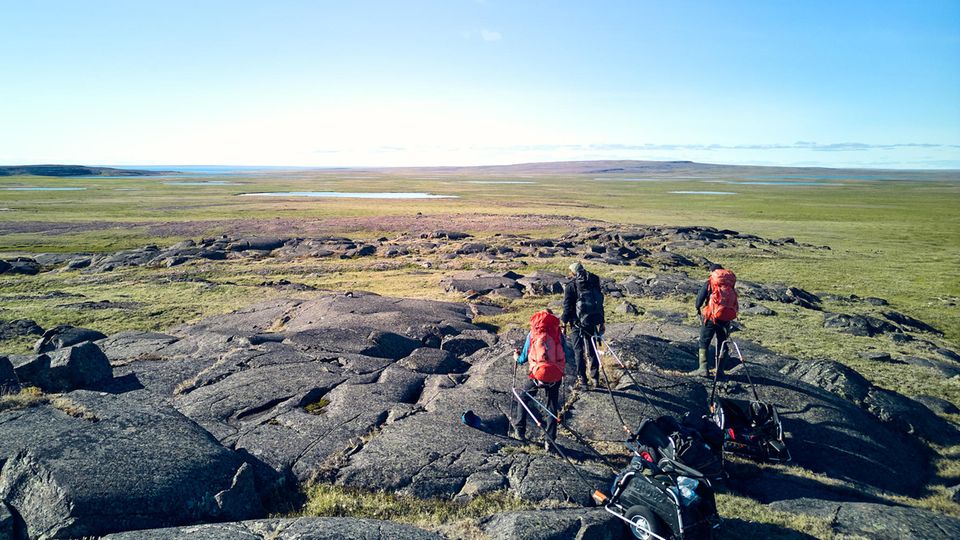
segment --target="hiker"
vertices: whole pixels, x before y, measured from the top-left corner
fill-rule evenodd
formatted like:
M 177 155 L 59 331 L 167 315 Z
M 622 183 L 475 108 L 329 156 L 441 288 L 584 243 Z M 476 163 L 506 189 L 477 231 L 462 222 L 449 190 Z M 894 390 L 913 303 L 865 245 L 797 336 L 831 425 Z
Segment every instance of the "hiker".
M 710 276 L 701 288 L 696 299 L 696 307 L 698 315 L 702 322 L 700 332 L 698 357 L 699 367 L 690 375 L 710 377 L 710 371 L 707 356 L 711 340 L 716 336 L 715 357 L 716 361 L 717 377 L 722 375 L 722 363 L 727 358 L 728 352 L 725 348 L 723 358 L 719 358 L 722 344 L 728 339 L 731 323 L 737 316 L 739 307 L 737 295 L 735 290 L 736 276 L 732 271 L 724 269 L 720 264 L 712 264 L 709 268 Z
M 571 332 L 574 342 L 573 346 L 577 365 L 577 378 L 574 389 L 580 386 L 587 387 L 588 377 L 594 388 L 599 386 L 599 361 L 590 338 L 596 336 L 601 336 L 605 331 L 604 320 L 603 298 L 599 277 L 587 271 L 579 261 L 570 265 L 568 275 L 571 279 L 564 288 L 562 323 L 572 327 Z
M 526 426 L 527 414 L 526 409 L 531 407 L 531 397 L 540 389 L 544 389 L 546 396 L 546 408 L 555 417 L 559 412 L 559 392 L 566 364 L 565 339 L 561 331 L 560 321 L 549 308 L 534 314 L 530 319 L 531 329 L 526 338 L 522 352 L 514 352 L 514 360 L 521 366 L 529 361 L 528 378 L 520 397 L 524 406 L 518 407 L 517 414 L 515 419 L 513 436 L 518 439 L 524 439 Z M 551 451 L 550 441 L 555 441 L 557 429 L 557 420 L 546 414 L 546 433 L 549 440 L 544 441 L 544 450 Z

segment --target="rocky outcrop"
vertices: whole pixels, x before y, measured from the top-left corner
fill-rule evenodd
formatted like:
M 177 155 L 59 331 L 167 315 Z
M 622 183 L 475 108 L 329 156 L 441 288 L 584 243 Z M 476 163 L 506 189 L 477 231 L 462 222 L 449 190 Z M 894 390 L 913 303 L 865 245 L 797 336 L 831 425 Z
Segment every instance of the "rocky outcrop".
M 308 479 L 359 489 L 380 489 L 418 497 L 463 501 L 505 489 L 534 504 L 588 505 L 591 489 L 606 489 L 614 472 L 561 430 L 559 443 L 574 459 L 574 465 L 507 436 L 515 369 L 511 352 L 525 334 L 523 329 L 497 335 L 474 323 L 475 315 L 500 311 L 487 305 L 402 299 L 356 292 L 315 294 L 308 300 L 273 300 L 163 332 L 126 332 L 89 342 L 85 330 L 64 328 L 49 334 L 42 354 L 12 358 L 17 381 L 38 381 L 67 393 L 60 399 L 49 395 L 36 407 L 0 412 L 0 499 L 30 535 L 76 536 L 184 525 L 174 530 L 136 531 L 144 538 L 178 538 L 185 534 L 259 538 L 301 534 L 369 537 L 429 533 L 362 524 L 358 521 L 272 520 L 237 522 L 263 514 L 263 505 L 295 494 Z M 929 452 L 917 437 L 944 445 L 956 444 L 956 428 L 916 401 L 875 387 L 854 371 L 832 362 L 802 362 L 743 341 L 739 346 L 750 364 L 730 373 L 717 389 L 724 397 L 749 398 L 752 379 L 761 398 L 778 406 L 796 466 L 836 479 L 843 487 L 737 462 L 728 487 L 735 493 L 778 504 L 800 498 L 877 503 L 867 492 L 916 496 L 933 474 Z M 634 427 L 644 417 L 707 413 L 710 381 L 680 374 L 696 367 L 696 327 L 683 324 L 686 314 L 652 309 L 647 312 L 662 321 L 607 325 L 607 338 L 629 367 L 632 378 L 610 364 L 605 370 L 624 421 Z M 577 509 L 507 513 L 481 521 L 480 528 L 494 538 L 606 538 L 621 528 L 605 511 Z M 623 429 L 606 392 L 568 392 L 566 423 L 607 450 L 623 442 Z M 661 272 L 605 285 L 611 292 L 631 295 L 693 295 L 702 283 L 683 275 Z M 554 274 L 473 273 L 469 279 L 489 279 L 524 294 L 555 294 L 562 281 Z M 517 244 L 524 249 L 573 249 L 562 242 Z M 481 419 L 479 428 L 466 426 L 460 416 L 470 410 Z M 96 387 L 98 392 L 68 390 L 77 385 Z M 527 434 L 537 443 L 537 427 L 530 425 Z M 795 291 L 786 297 L 811 299 Z M 642 242 L 640 236 L 616 242 Z M 85 477 L 97 480 L 77 487 Z
M 897 540 L 905 538 L 926 539 L 955 538 L 960 537 L 960 519 L 921 509 L 881 504 L 856 502 L 838 502 L 800 498 L 776 502 L 771 505 L 772 509 L 808 514 L 829 520 L 834 533 L 843 537 L 851 536 L 887 540 Z
M 20 382 L 13 365 L 7 357 L 0 356 L 0 395 L 19 392 L 21 388 Z
M 75 390 L 43 405 L 0 413 L 0 499 L 13 509 L 18 529 L 31 538 L 96 536 L 118 531 L 176 525 L 208 520 L 232 520 L 256 517 L 263 512 L 250 466 L 237 455 L 223 448 L 205 431 L 169 406 L 140 391 L 117 395 Z
M 895 332 L 898 330 L 896 326 L 875 317 L 862 315 L 851 315 L 839 313 L 824 313 L 824 327 L 836 329 L 841 332 L 858 336 L 871 337 L 882 333 Z
M 134 531 L 108 535 L 102 540 L 190 540 L 200 538 L 212 540 L 404 540 L 443 540 L 442 536 L 407 525 L 386 521 L 340 517 L 321 518 L 311 517 L 290 519 L 274 519 L 188 526 L 172 528 Z
M 17 257 L 7 260 L 0 260 L 0 274 L 10 274 L 35 275 L 39 273 L 41 269 L 40 264 L 32 258 L 24 257 Z
M 10 339 L 15 337 L 33 335 L 41 335 L 45 332 L 34 320 L 18 319 L 9 321 L 0 321 L 0 340 Z
M 87 341 L 95 341 L 107 337 L 102 333 L 95 330 L 64 325 L 60 325 L 45 331 L 34 347 L 34 352 L 39 353 L 45 353 L 53 350 L 78 344 Z
M 604 510 L 575 508 L 571 509 L 543 510 L 502 513 L 487 519 L 482 525 L 483 531 L 493 540 L 613 540 L 622 538 L 625 528 L 620 520 Z
M 894 392 L 875 387 L 861 375 L 852 369 L 834 361 L 826 360 L 792 362 L 779 371 L 792 377 L 827 390 L 842 397 L 863 408 L 882 422 L 899 432 L 918 436 L 940 445 L 951 445 L 960 443 L 960 432 L 955 426 L 939 417 L 924 405 Z

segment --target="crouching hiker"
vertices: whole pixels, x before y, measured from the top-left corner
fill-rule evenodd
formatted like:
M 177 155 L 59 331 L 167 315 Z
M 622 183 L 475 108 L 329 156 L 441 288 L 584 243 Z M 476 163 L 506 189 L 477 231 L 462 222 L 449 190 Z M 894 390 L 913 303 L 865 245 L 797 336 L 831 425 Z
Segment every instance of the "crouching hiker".
M 724 350 L 724 358 L 720 358 L 720 353 L 723 343 L 728 339 L 731 323 L 737 316 L 739 307 L 737 294 L 735 290 L 736 276 L 732 271 L 724 269 L 720 264 L 713 264 L 709 267 L 710 276 L 701 288 L 696 300 L 696 308 L 702 322 L 700 331 L 698 357 L 699 365 L 698 369 L 689 374 L 699 376 L 709 376 L 710 372 L 708 360 L 708 352 L 711 341 L 716 335 L 715 358 L 718 378 L 722 373 L 722 364 L 728 352 Z
M 565 339 L 561 331 L 560 321 L 550 310 L 546 309 L 535 313 L 530 320 L 531 327 L 522 350 L 519 354 L 515 352 L 514 357 L 518 365 L 528 364 L 528 379 L 520 394 L 522 404 L 517 411 L 512 436 L 518 439 L 525 438 L 527 410 L 536 411 L 537 406 L 532 406 L 533 397 L 539 389 L 544 389 L 546 396 L 546 404 L 549 414 L 539 414 L 546 419 L 546 434 L 551 441 L 556 439 L 557 425 L 556 417 L 559 412 L 559 394 L 566 363 Z M 550 452 L 551 446 L 549 441 L 544 441 L 544 449 Z
M 570 264 L 568 276 L 572 279 L 565 285 L 564 292 L 562 320 L 564 324 L 572 326 L 572 335 L 578 374 L 575 386 L 587 386 L 588 378 L 594 387 L 599 387 L 599 360 L 592 344 L 591 337 L 603 335 L 604 331 L 604 319 L 603 296 L 599 277 L 585 269 L 580 262 Z

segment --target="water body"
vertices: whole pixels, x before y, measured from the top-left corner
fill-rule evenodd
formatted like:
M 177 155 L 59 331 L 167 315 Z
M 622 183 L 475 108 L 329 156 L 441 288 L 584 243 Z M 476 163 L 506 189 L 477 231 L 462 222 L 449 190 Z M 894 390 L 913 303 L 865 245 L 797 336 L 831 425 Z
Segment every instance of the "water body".
M 436 199 L 459 198 L 456 196 L 414 192 L 263 192 L 259 193 L 245 193 L 240 196 L 289 197 L 332 198 L 351 198 L 374 199 Z
M 740 181 L 726 180 L 711 180 L 706 182 L 711 183 L 715 183 L 739 185 L 754 185 L 777 186 L 841 186 L 845 184 L 813 181 Z
M 668 193 L 675 194 L 680 194 L 703 195 L 734 195 L 738 194 L 734 192 L 716 191 L 671 191 Z
M 1 189 L 12 191 L 78 191 L 87 190 L 87 187 L 7 187 Z
M 193 181 L 171 182 L 164 182 L 165 185 L 186 186 L 227 186 L 240 185 L 239 183 L 226 181 L 214 180 L 209 181 Z
M 598 178 L 593 178 L 594 181 L 609 181 L 632 182 L 649 182 L 670 181 L 676 178 L 625 178 L 603 177 Z

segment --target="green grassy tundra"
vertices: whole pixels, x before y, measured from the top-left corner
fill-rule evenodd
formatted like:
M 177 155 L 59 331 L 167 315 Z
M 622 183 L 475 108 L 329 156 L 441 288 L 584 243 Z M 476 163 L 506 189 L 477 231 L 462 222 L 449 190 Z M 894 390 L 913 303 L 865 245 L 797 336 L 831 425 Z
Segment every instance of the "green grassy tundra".
M 758 250 L 697 252 L 734 270 L 744 280 L 787 283 L 813 292 L 885 298 L 893 308 L 940 328 L 954 349 L 960 346 L 960 172 L 925 173 L 799 169 L 777 171 L 746 167 L 692 172 L 570 174 L 503 170 L 354 170 L 271 171 L 184 177 L 1 177 L 0 187 L 87 188 L 50 191 L 0 190 L 0 256 L 47 252 L 110 252 L 152 243 L 171 244 L 181 239 L 224 234 L 299 236 L 339 234 L 363 239 L 397 234 L 421 220 L 439 228 L 464 231 L 482 237 L 500 233 L 520 233 L 532 236 L 554 235 L 584 224 L 564 217 L 624 224 L 705 225 L 773 238 L 794 237 L 797 242 L 830 246 L 830 250 L 786 249 L 776 255 Z M 44 328 L 63 323 L 92 327 L 108 333 L 129 329 L 157 329 L 227 311 L 270 296 L 306 294 L 261 287 L 263 280 L 284 278 L 325 289 L 364 289 L 391 295 L 460 300 L 437 286 L 446 269 L 427 270 L 401 260 L 360 259 L 291 262 L 232 260 L 180 267 L 121 269 L 111 273 L 49 272 L 34 276 L 0 276 L 0 319 L 34 319 Z M 822 320 L 783 308 L 779 317 L 744 319 L 743 337 L 778 351 L 804 358 L 831 357 L 856 369 L 877 385 L 909 395 L 930 394 L 960 405 L 960 380 L 946 379 L 934 370 L 864 361 L 858 353 L 877 346 L 877 338 L 859 338 L 822 329 Z M 730 535 L 746 534 L 745 520 L 775 524 L 819 537 L 828 536 L 825 522 L 771 511 L 749 499 L 726 494 L 719 499 L 723 515 L 735 518 Z M 923 499 L 895 500 L 960 516 L 960 506 L 950 502 L 945 489 L 960 482 L 960 447 L 938 448 L 940 476 Z M 283 191 L 420 192 L 457 196 L 449 199 L 397 200 L 237 196 L 244 193 Z M 84 296 L 83 300 L 130 302 L 134 309 L 81 310 L 62 306 L 74 300 L 45 296 L 53 291 Z M 338 506 L 342 494 L 314 490 L 312 508 L 319 513 L 351 513 Z M 444 508 L 408 520 L 423 524 L 448 516 L 484 514 L 483 500 L 464 511 Z M 492 324 L 522 323 L 536 305 L 521 300 Z M 689 299 L 636 300 L 641 307 L 681 309 L 693 314 Z M 561 271 L 570 260 L 528 260 L 524 271 L 540 268 Z M 29 338 L 0 341 L 0 355 L 27 351 Z M 637 269 L 596 265 L 591 269 L 605 276 L 621 276 Z M 212 179 L 227 184 L 173 185 L 175 181 L 204 182 Z M 515 506 L 499 499 L 489 504 L 489 511 Z M 207 280 L 219 286 L 175 278 L 186 275 Z

